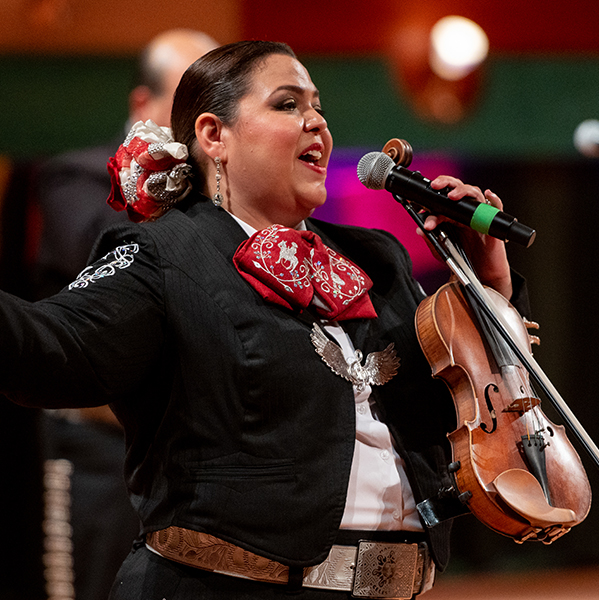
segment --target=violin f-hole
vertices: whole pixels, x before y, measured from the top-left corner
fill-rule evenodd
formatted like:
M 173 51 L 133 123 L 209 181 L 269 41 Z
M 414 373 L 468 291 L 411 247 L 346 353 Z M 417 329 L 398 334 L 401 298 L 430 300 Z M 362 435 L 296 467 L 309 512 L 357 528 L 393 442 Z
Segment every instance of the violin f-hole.
M 485 388 L 484 392 L 486 404 L 492 419 L 492 427 L 490 431 L 485 423 L 481 423 L 480 427 L 486 434 L 491 434 L 495 432 L 497 428 L 497 418 L 495 409 L 489 395 L 489 388 L 491 388 L 494 393 L 498 393 L 499 389 L 494 383 L 489 383 Z

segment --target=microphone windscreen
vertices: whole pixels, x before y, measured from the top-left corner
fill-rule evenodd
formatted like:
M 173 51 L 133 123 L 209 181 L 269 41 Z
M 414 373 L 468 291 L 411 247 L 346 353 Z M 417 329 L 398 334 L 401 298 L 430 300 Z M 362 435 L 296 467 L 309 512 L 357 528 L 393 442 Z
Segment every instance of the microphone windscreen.
M 357 168 L 357 174 L 361 183 L 370 189 L 384 189 L 386 179 L 390 171 L 396 163 L 387 154 L 380 152 L 370 152 L 362 157 L 359 162 Z

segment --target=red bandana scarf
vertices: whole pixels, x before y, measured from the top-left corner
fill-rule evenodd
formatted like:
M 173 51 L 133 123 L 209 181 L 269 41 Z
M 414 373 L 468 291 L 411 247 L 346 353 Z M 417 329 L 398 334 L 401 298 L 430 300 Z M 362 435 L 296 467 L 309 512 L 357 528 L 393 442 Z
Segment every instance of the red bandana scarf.
M 310 231 L 299 231 L 278 225 L 274 225 L 256 233 L 240 245 L 232 259 L 238 271 L 266 300 L 293 310 L 302 310 L 310 305 L 315 297 L 314 307 L 319 315 L 331 320 L 341 320 L 361 318 L 373 318 L 377 316 L 367 292 L 372 286 L 372 281 L 359 267 L 324 244 L 319 236 Z

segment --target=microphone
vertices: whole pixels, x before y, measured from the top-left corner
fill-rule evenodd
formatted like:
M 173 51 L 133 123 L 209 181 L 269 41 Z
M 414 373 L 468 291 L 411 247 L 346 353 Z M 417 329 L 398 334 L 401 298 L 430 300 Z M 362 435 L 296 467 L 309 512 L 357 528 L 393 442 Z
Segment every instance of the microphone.
M 410 170 L 400 165 L 396 165 L 390 155 L 380 152 L 370 152 L 360 159 L 357 169 L 358 177 L 362 184 L 371 189 L 385 189 L 438 215 L 446 216 L 481 233 L 506 241 L 511 241 L 527 247 L 533 243 L 536 236 L 536 231 L 520 223 L 513 217 L 486 203 L 480 203 L 469 196 L 456 201 L 447 198 L 447 194 L 451 188 L 436 190 L 430 187 L 431 181 L 422 176 L 420 172 Z

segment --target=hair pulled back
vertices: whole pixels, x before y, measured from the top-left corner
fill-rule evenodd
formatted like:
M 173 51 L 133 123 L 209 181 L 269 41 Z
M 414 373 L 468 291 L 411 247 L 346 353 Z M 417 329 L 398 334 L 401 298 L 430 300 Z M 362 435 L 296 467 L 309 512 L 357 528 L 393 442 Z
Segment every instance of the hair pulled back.
M 218 47 L 200 58 L 189 67 L 184 74 L 175 93 L 171 117 L 171 125 L 175 141 L 185 144 L 190 154 L 188 162 L 192 164 L 196 177 L 195 187 L 201 190 L 204 186 L 204 174 L 202 154 L 197 145 L 195 135 L 195 123 L 199 115 L 207 112 L 216 115 L 224 125 L 231 126 L 236 119 L 239 101 L 249 92 L 251 77 L 256 67 L 269 56 L 275 54 L 283 54 L 296 58 L 295 52 L 286 44 L 266 41 L 242 41 Z

